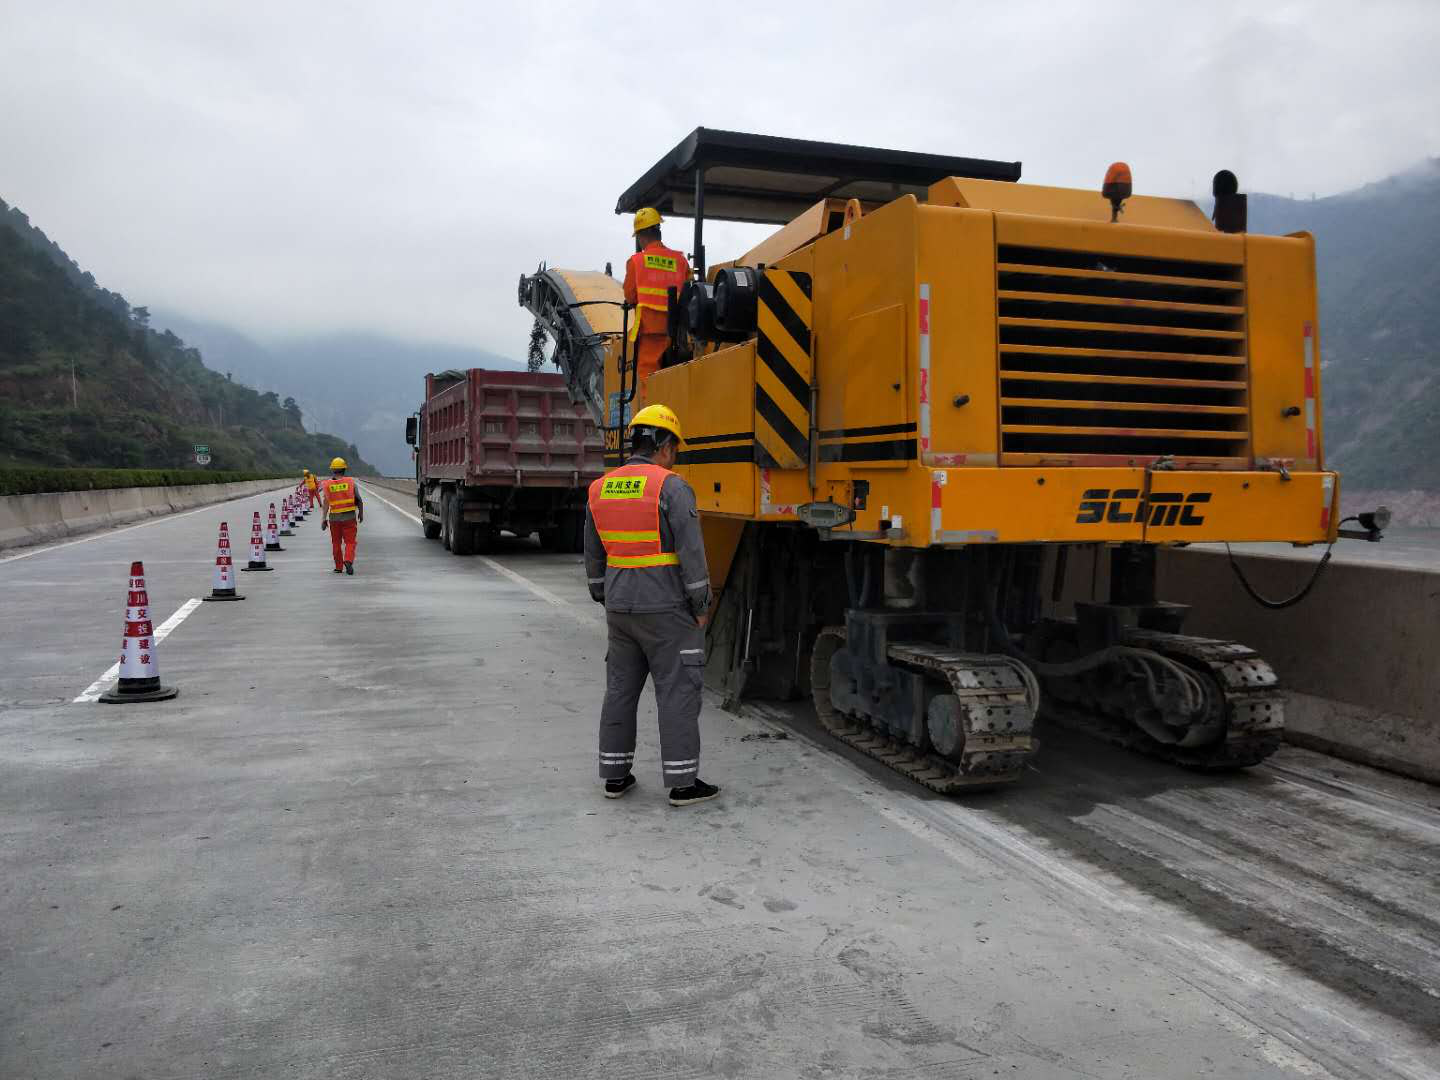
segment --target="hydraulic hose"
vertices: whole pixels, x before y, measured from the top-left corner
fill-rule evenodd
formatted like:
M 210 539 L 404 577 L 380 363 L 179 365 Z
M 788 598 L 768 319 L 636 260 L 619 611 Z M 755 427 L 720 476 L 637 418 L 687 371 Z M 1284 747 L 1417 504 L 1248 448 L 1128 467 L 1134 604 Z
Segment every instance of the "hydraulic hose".
M 1230 566 L 1245 592 L 1259 605 L 1270 610 L 1283 610 L 1300 602 L 1307 596 L 1318 582 L 1333 553 L 1334 542 L 1332 541 L 1317 564 L 1309 579 L 1301 589 L 1291 596 L 1281 600 L 1275 600 L 1262 596 L 1250 583 L 1235 558 L 1228 542 L 1225 545 Z M 1345 518 L 1340 524 L 1356 518 Z
M 1168 673 L 1180 688 L 1182 714 L 1188 718 L 1198 717 L 1206 709 L 1206 694 L 1199 678 L 1181 664 L 1152 650 L 1123 645 L 1112 645 L 1069 661 L 1055 662 L 1040 660 L 1016 645 L 999 617 L 992 592 L 988 588 L 984 590 L 986 613 L 992 633 L 1004 652 L 1022 661 L 1039 675 L 1054 678 L 1070 677 L 1117 662 L 1143 676 L 1151 705 L 1163 713 L 1168 710 L 1156 672 Z

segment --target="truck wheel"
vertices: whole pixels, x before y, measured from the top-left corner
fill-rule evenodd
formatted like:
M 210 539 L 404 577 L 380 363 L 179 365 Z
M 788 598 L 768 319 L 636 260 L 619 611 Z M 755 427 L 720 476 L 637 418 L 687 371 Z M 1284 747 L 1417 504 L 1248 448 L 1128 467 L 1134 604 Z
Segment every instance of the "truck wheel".
M 441 496 L 440 511 L 441 520 L 440 527 L 440 539 L 444 550 L 452 550 L 452 538 L 451 534 L 452 514 L 451 509 L 453 500 L 449 492 Z
M 427 518 L 422 518 L 422 528 L 425 539 L 430 540 L 437 539 L 440 535 L 442 530 L 440 522 L 431 521 Z
M 451 508 L 449 517 L 450 549 L 454 555 L 467 556 L 475 554 L 476 548 L 476 527 L 462 519 L 463 509 L 462 500 L 458 497 L 451 500 Z

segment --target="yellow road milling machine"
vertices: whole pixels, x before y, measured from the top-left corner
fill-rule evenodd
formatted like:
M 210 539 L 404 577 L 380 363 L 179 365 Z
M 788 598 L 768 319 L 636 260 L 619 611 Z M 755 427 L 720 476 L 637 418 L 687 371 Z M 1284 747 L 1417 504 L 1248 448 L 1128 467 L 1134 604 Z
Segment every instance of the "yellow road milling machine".
M 666 366 L 638 385 L 623 342 L 629 316 L 613 277 L 550 269 L 521 279 L 521 302 L 557 342 L 554 358 L 604 429 L 609 464 L 618 463 L 625 418 L 647 401 L 671 406 L 687 434 L 678 467 L 698 496 L 718 605 L 708 631 L 708 677 L 731 697 L 813 698 L 818 718 L 833 735 L 944 794 L 1016 779 L 1035 751 L 1037 712 L 1184 765 L 1221 769 L 1258 763 L 1280 743 L 1284 707 L 1273 669 L 1244 644 L 1184 635 L 1185 607 L 1156 598 L 1158 547 L 1216 541 L 1334 542 L 1339 483 L 1322 459 L 1314 245 L 1310 235 L 1247 235 L 1244 200 L 1230 172 L 1217 173 L 1214 221 L 1190 201 L 1131 194 L 1129 170 L 1117 162 L 1098 191 L 1019 184 L 1020 164 L 697 129 L 620 195 L 617 213 L 647 207 L 694 220 L 694 280 L 673 299 Z M 780 226 L 737 260 L 707 266 L 702 232 L 706 218 Z

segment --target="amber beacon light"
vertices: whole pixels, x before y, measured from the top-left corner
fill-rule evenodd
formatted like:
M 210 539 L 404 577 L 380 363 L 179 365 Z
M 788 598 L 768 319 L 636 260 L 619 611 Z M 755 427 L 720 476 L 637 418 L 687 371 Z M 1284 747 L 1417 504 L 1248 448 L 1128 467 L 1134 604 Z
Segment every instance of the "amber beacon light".
M 1132 195 L 1132 177 L 1130 167 L 1124 162 L 1115 162 L 1110 165 L 1106 172 L 1101 194 L 1112 204 L 1112 222 L 1118 221 L 1124 201 Z

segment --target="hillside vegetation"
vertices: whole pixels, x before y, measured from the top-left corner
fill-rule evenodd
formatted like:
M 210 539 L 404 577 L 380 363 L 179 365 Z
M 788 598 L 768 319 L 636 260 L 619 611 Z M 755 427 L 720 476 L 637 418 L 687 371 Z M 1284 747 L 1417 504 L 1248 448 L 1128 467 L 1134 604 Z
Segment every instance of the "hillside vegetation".
M 119 294 L 102 288 L 21 212 L 0 200 L 0 465 L 170 469 L 194 466 L 193 445 L 208 445 L 214 471 L 298 473 L 302 467 L 323 470 L 332 456 L 345 456 L 356 473 L 374 473 L 353 446 L 334 436 L 307 433 L 298 404 L 273 392 L 263 394 L 206 367 L 199 352 L 170 331 L 152 330 L 147 307 L 133 307 Z
M 1305 229 L 1316 236 L 1320 295 L 1320 337 L 1327 462 L 1342 471 L 1347 489 L 1440 491 L 1440 242 L 1440 159 L 1432 159 L 1413 169 L 1352 192 L 1317 200 L 1297 200 L 1256 194 L 1250 197 L 1250 227 L 1255 232 L 1284 233 Z

